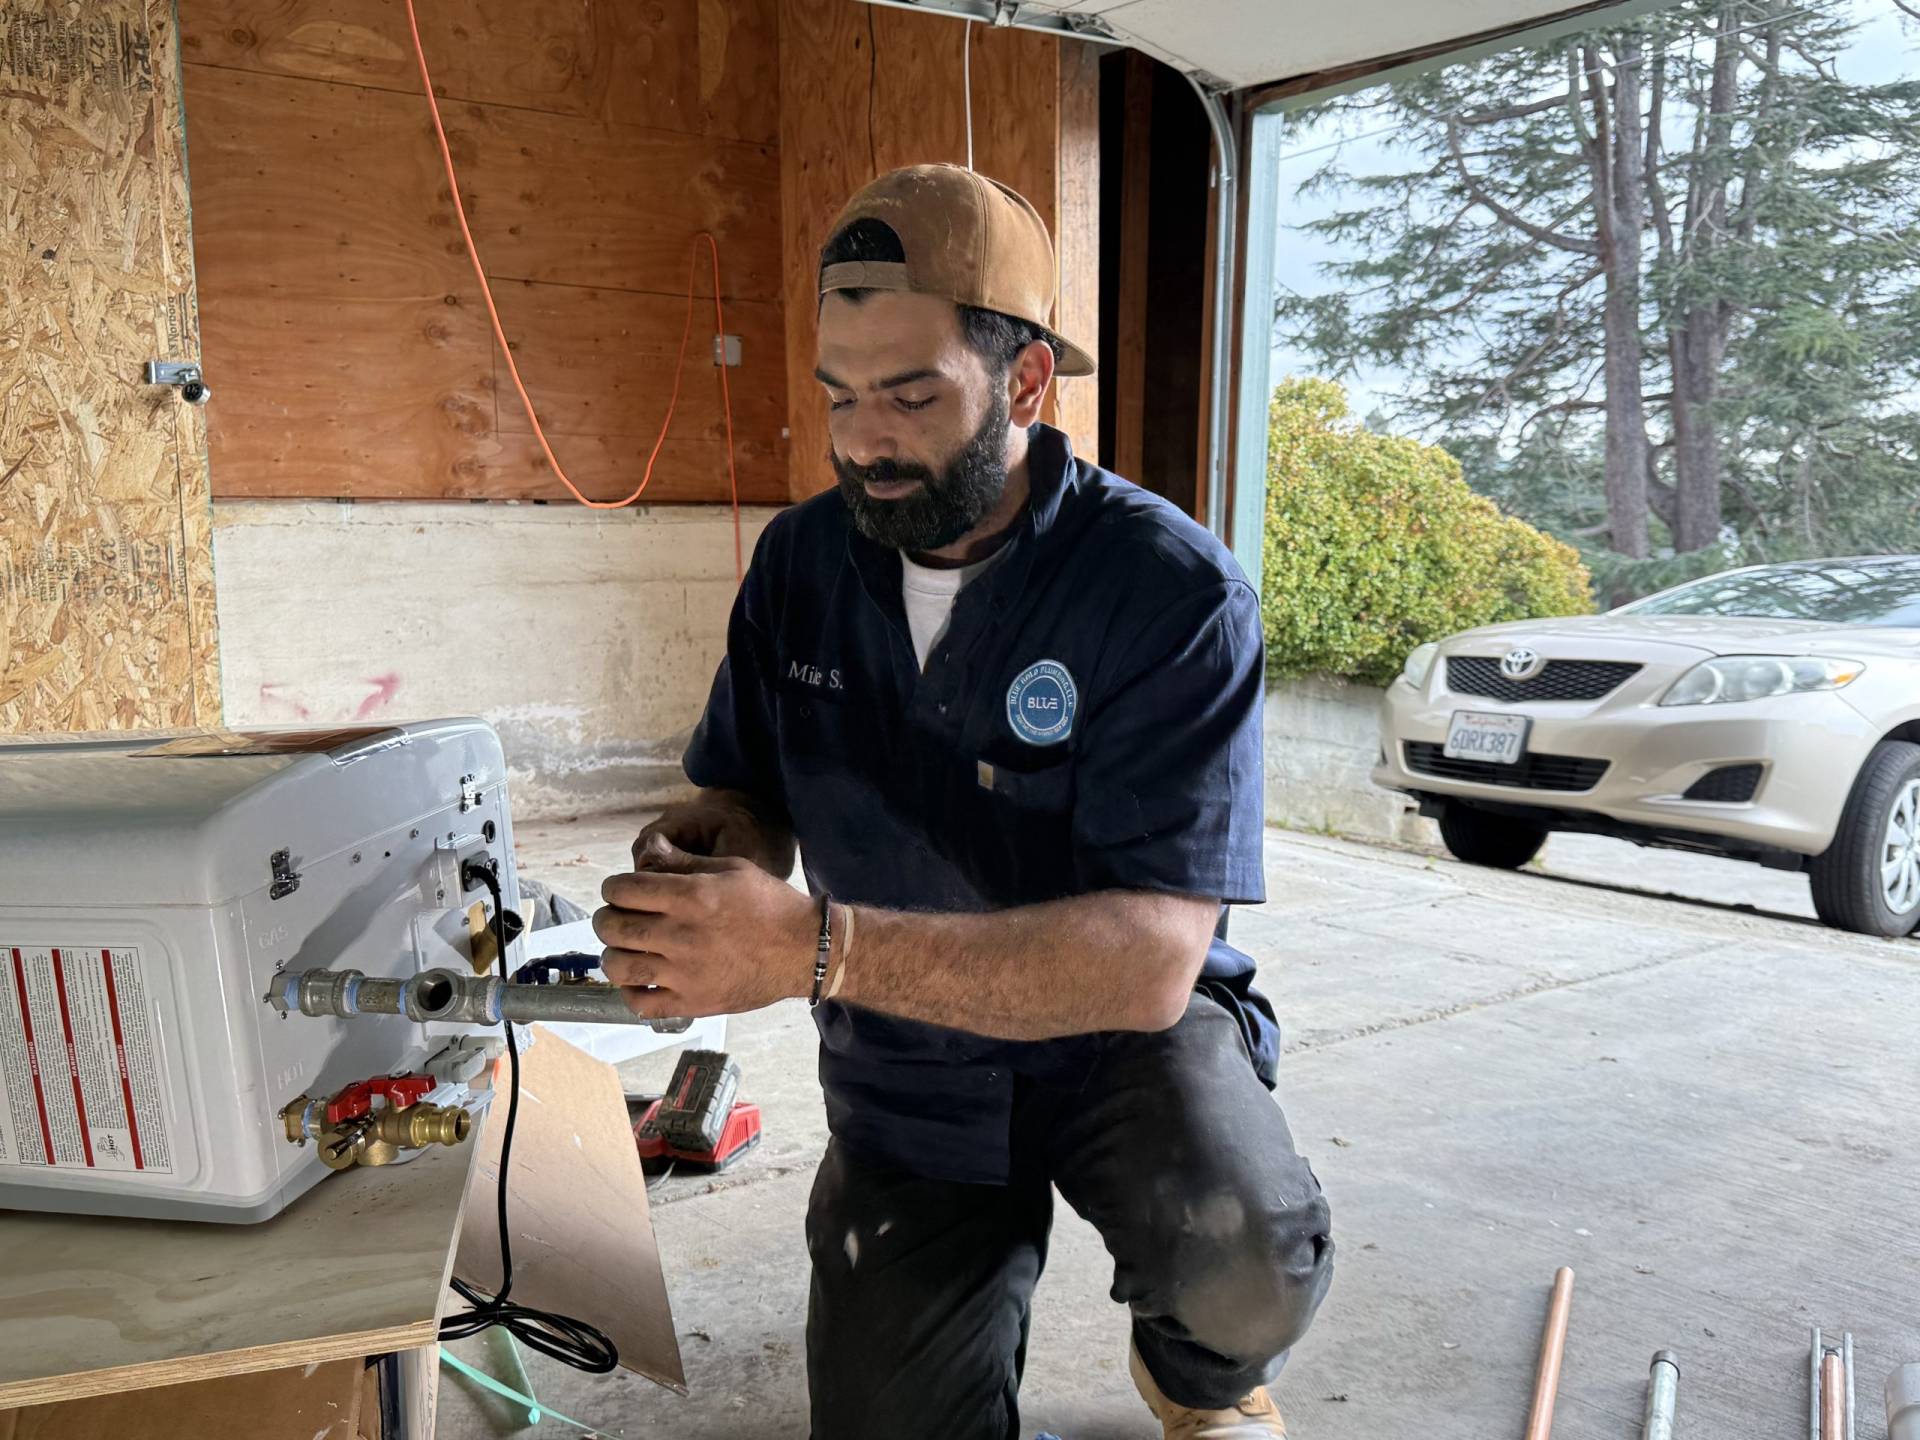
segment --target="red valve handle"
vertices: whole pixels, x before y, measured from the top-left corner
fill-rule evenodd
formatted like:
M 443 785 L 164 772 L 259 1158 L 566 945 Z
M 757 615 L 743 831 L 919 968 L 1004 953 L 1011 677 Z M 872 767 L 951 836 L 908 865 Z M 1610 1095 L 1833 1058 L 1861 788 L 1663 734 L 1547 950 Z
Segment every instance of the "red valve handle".
M 436 1081 L 422 1074 L 394 1077 L 375 1077 L 345 1087 L 327 1102 L 326 1121 L 333 1126 L 370 1113 L 372 1097 L 383 1096 L 390 1108 L 400 1108 L 416 1104 L 435 1088 Z

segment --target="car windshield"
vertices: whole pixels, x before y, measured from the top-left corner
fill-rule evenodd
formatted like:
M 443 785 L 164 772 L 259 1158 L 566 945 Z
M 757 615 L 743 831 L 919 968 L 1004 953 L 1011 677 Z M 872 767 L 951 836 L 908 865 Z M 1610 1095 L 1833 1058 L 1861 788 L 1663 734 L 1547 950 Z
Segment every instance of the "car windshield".
M 1920 628 L 1920 556 L 1899 559 L 1808 563 L 1765 567 L 1717 575 L 1623 607 L 1620 613 L 1642 615 L 1754 617 L 1830 624 Z

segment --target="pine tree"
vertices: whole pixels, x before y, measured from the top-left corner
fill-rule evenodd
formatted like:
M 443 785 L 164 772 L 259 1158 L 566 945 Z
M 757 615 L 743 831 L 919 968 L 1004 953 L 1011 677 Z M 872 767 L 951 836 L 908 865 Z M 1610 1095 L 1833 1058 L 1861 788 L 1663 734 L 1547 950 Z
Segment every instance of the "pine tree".
M 1304 111 L 1303 120 L 1350 134 L 1390 125 L 1409 164 L 1394 173 L 1346 174 L 1337 151 L 1307 185 L 1356 202 L 1310 225 L 1347 254 L 1329 269 L 1333 294 L 1277 298 L 1277 330 L 1337 374 L 1365 362 L 1418 373 L 1402 416 L 1433 427 L 1485 488 L 1561 534 L 1603 540 L 1628 570 L 1660 549 L 1716 552 L 1730 525 L 1740 549 L 1815 549 L 1854 533 L 1866 513 L 1899 524 L 1920 544 L 1920 252 L 1920 80 L 1869 86 L 1843 80 L 1836 64 L 1857 24 L 1851 7 L 1833 0 L 1688 0 L 1630 23 L 1440 69 Z

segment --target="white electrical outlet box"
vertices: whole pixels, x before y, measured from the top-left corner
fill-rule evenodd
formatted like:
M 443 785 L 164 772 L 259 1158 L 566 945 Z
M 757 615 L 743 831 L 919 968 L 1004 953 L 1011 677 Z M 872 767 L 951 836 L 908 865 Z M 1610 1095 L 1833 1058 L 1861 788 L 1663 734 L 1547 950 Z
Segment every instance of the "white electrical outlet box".
M 468 1026 L 421 1025 L 396 1014 L 337 1019 L 280 1014 L 264 1001 L 277 972 L 327 968 L 401 979 L 433 966 L 471 965 L 468 907 L 487 893 L 461 889 L 461 863 L 488 854 L 496 860 L 507 907 L 517 905 L 504 761 L 497 736 L 479 719 L 448 720 L 326 731 L 52 738 L 0 744 L 0 1208 L 254 1222 L 277 1213 L 328 1173 L 314 1146 L 289 1143 L 278 1112 L 301 1093 L 322 1097 L 363 1078 L 410 1071 Z

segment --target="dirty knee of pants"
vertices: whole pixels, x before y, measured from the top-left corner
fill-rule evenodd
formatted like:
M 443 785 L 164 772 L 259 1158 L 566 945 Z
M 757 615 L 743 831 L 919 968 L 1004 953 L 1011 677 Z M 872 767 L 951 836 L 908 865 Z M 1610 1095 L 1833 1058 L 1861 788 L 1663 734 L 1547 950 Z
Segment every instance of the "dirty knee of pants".
M 1161 1312 L 1191 1341 L 1219 1355 L 1260 1367 L 1283 1356 L 1305 1333 L 1330 1283 L 1333 1251 L 1324 1204 L 1317 1201 L 1303 1212 L 1260 1224 L 1243 1215 L 1215 1217 L 1222 1223 L 1210 1230 L 1202 1224 L 1167 1248 L 1168 1268 L 1160 1301 Z

